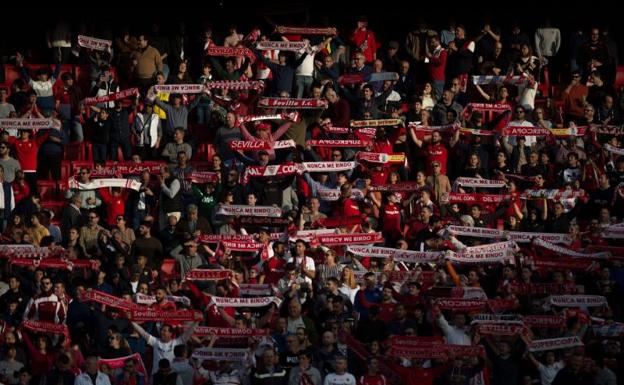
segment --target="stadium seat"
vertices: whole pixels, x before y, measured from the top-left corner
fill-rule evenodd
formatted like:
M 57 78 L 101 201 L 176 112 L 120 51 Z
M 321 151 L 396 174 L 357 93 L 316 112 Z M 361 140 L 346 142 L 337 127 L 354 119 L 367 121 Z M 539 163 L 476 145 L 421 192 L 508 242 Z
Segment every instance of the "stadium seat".
M 619 92 L 622 87 L 624 87 L 624 66 L 618 66 L 617 69 L 615 81 L 615 87 L 618 92 Z
M 79 160 L 84 160 L 84 148 L 83 143 L 79 142 L 72 142 L 65 145 L 64 160 L 74 161 Z
M 41 201 L 49 201 L 58 199 L 58 191 L 57 182 L 53 180 L 37 180 L 37 191 L 41 197 Z
M 47 209 L 51 210 L 56 218 L 61 218 L 62 216 L 62 212 L 65 205 L 65 201 L 60 200 L 48 201 L 43 201 L 42 199 L 41 205 L 43 209 Z

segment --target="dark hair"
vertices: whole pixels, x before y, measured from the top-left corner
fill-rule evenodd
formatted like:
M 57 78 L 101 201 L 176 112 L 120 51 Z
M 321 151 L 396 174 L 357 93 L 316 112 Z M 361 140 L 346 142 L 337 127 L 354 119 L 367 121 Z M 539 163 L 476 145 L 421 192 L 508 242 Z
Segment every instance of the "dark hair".
M 186 345 L 181 344 L 175 346 L 173 351 L 176 358 L 179 358 L 183 357 L 187 350 L 187 349 Z

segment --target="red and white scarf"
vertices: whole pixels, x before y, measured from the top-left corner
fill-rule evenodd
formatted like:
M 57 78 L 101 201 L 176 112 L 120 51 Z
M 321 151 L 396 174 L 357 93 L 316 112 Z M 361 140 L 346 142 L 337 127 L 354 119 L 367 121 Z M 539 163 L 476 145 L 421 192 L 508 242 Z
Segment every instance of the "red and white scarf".
M 208 56 L 231 57 L 239 57 L 243 56 L 247 57 L 252 64 L 256 61 L 256 57 L 254 53 L 248 48 L 244 47 L 239 48 L 211 45 L 206 49 L 205 54 Z
M 80 183 L 75 178 L 70 178 L 68 185 L 70 189 L 85 190 L 95 190 L 101 188 L 113 187 L 131 189 L 139 192 L 141 186 L 141 182 L 133 179 L 95 179 L 86 184 Z
M 391 126 L 402 125 L 402 119 L 372 119 L 370 120 L 352 120 L 349 125 L 354 128 L 374 127 L 387 126 Z
M 100 39 L 88 36 L 82 35 L 78 35 L 78 45 L 84 48 L 91 49 L 99 51 L 110 51 L 112 45 L 112 41 L 103 39 Z
M 528 347 L 531 352 L 545 351 L 561 349 L 567 349 L 576 347 L 580 346 L 584 346 L 583 342 L 576 336 L 570 336 L 572 337 L 567 337 L 547 339 L 536 340 L 532 341 Z
M 201 171 L 193 171 L 190 173 L 186 174 L 186 179 L 190 180 L 193 183 L 199 184 L 210 183 L 210 182 L 215 183 L 219 181 L 219 176 L 217 172 Z
M 391 154 L 384 153 L 362 152 L 358 152 L 356 155 L 356 159 L 359 161 L 364 161 L 372 163 L 389 164 L 401 164 L 405 162 L 405 154 L 401 153 Z
M 136 87 L 113 93 L 101 96 L 85 98 L 83 102 L 86 105 L 92 105 L 101 103 L 105 103 L 122 99 L 135 95 L 139 95 L 139 91 Z
M 608 304 L 606 299 L 604 296 L 594 295 L 555 295 L 549 297 L 548 303 L 554 306 L 565 307 L 578 307 L 582 306 L 591 307 L 600 307 Z
M 487 245 L 468 247 L 458 252 L 448 251 L 447 250 L 445 258 L 453 262 L 464 263 L 504 263 L 508 261 L 513 262 L 513 253 L 517 245 L 512 241 L 507 241 Z
M 385 192 L 416 192 L 421 190 L 425 188 L 425 186 L 420 186 L 415 182 L 400 182 L 393 184 L 386 184 L 369 186 L 367 191 L 376 192 L 374 191 Z
M 239 90 L 261 90 L 265 87 L 264 82 L 260 81 L 241 81 L 226 80 L 222 81 L 215 81 L 206 83 L 206 88 L 211 89 L 216 89 Z
M 322 245 L 327 246 L 354 245 L 369 244 L 380 243 L 384 241 L 381 231 L 374 233 L 363 233 L 341 234 L 321 234 L 316 237 L 317 241 Z
M 160 169 L 165 166 L 165 162 L 155 161 L 146 161 L 139 163 L 128 161 L 120 161 L 122 162 L 117 162 L 111 165 L 99 165 L 91 171 L 91 178 L 104 178 L 108 176 L 127 175 L 141 175 L 143 171 L 148 170 L 152 176 L 160 173 Z M 73 174 L 78 175 L 83 166 L 77 164 L 73 164 Z
M 124 310 L 129 310 L 143 307 L 133 302 L 128 301 L 128 300 L 111 295 L 107 293 L 96 290 L 92 290 L 83 294 L 80 298 L 81 301 L 90 301 L 102 304 L 107 306 L 113 308 Z
M 332 172 L 352 170 L 356 167 L 356 162 L 350 161 L 352 162 L 304 162 L 300 164 L 300 170 L 307 172 Z
M 262 329 L 240 328 L 227 328 L 215 327 L 199 326 L 195 326 L 193 333 L 193 335 L 198 336 L 212 336 L 229 338 L 248 337 L 268 336 L 272 333 L 270 329 Z
M 582 258 L 603 259 L 608 258 L 612 256 L 610 252 L 584 253 L 577 252 L 551 243 L 543 240 L 539 238 L 535 238 L 532 243 L 536 246 L 541 247 L 554 252 L 560 255 L 564 255 L 569 257 L 578 258 Z
M 594 124 L 590 125 L 590 130 L 599 134 L 605 134 L 617 136 L 623 136 L 624 134 L 624 125 L 617 126 L 613 125 L 601 125 Z
M 154 88 L 156 92 L 163 93 L 191 94 L 196 94 L 203 93 L 207 87 L 203 84 L 168 84 L 166 85 L 155 85 Z
M 248 216 L 269 217 L 278 218 L 282 216 L 282 212 L 281 208 L 277 207 L 269 206 L 258 206 L 236 205 L 223 205 L 218 208 L 217 213 L 218 215 L 233 216 Z
M 341 190 L 337 188 L 338 189 L 317 189 L 317 196 L 320 200 L 327 201 L 338 201 L 342 196 Z M 357 200 L 364 200 L 364 195 L 361 190 L 357 189 L 351 189 L 351 198 Z
M 524 76 L 489 75 L 472 75 L 471 78 L 472 83 L 476 85 L 489 84 L 498 84 L 509 83 L 515 85 L 519 85 L 524 84 L 529 80 Z
M 208 269 L 193 269 L 186 272 L 184 279 L 188 280 L 199 281 L 204 281 L 221 280 L 229 278 L 232 274 L 232 270 Z
M 194 310 L 160 310 L 135 308 L 128 311 L 128 318 L 136 322 L 154 321 L 159 322 L 191 322 L 203 320 L 203 316 L 202 312 Z
M 624 148 L 619 148 L 611 145 L 607 143 L 607 144 L 603 145 L 606 150 L 615 154 L 622 155 L 624 155 Z
M 147 305 L 149 306 L 157 302 L 156 296 L 151 295 L 147 295 L 140 293 L 136 293 L 135 296 L 136 303 L 142 305 Z M 164 297 L 168 301 L 173 302 L 180 303 L 186 306 L 191 306 L 191 302 L 189 298 L 185 296 L 178 296 L 168 295 Z
M 348 147 L 346 148 L 367 147 L 372 143 L 370 141 L 366 141 L 355 139 L 322 139 L 320 140 L 308 140 L 306 143 L 307 146 L 318 147 L 327 147 L 331 148 L 336 147 Z
M 0 128 L 7 129 L 42 129 L 61 128 L 60 121 L 50 118 L 4 118 L 0 120 Z
M 245 151 L 246 150 L 252 151 L 261 150 L 282 149 L 289 148 L 295 148 L 296 146 L 295 141 L 291 139 L 289 140 L 284 140 L 280 141 L 270 142 L 259 140 L 250 141 L 236 140 L 231 141 L 228 145 L 230 149 L 236 151 L 241 150 Z
M 294 112 L 288 113 L 275 114 L 267 115 L 247 115 L 240 118 L 241 122 L 251 122 L 267 120 L 290 120 L 295 122 L 299 121 L 299 113 L 295 111 Z
M 239 289 L 240 295 L 255 296 L 270 296 L 273 292 L 271 286 L 267 284 L 240 284 Z
M 291 163 L 285 163 L 287 164 L 282 164 L 263 166 L 248 166 L 245 170 L 241 179 L 241 184 L 246 184 L 249 182 L 249 178 L 254 177 L 277 177 L 288 176 L 296 174 L 300 172 L 300 168 L 299 165 Z
M 453 192 L 449 193 L 444 193 L 440 199 L 442 203 L 454 203 L 485 204 L 498 204 L 502 202 L 508 201 L 511 197 L 510 195 L 494 194 L 470 193 L 460 193 Z
M 262 248 L 266 247 L 264 244 L 253 241 L 221 241 L 221 246 L 228 249 L 235 251 L 251 252 L 255 252 Z
M 274 302 L 281 302 L 278 298 L 273 296 L 261 297 L 243 298 L 237 297 L 233 298 L 227 297 L 221 297 L 211 296 L 211 302 L 220 307 L 261 307 L 266 306 Z
M 523 317 L 524 324 L 529 327 L 542 328 L 558 328 L 562 327 L 565 323 L 565 319 L 560 315 L 527 315 Z
M 581 196 L 581 192 L 572 190 L 546 189 L 530 189 L 522 192 L 520 196 L 523 199 L 539 199 L 560 200 L 567 199 L 576 198 Z
M 207 361 L 212 361 L 217 362 L 221 361 L 236 362 L 243 362 L 247 361 L 248 357 L 248 349 L 223 348 L 201 348 L 193 350 L 191 358 L 199 360 L 200 362 Z
M 479 178 L 459 177 L 454 181 L 454 186 L 460 186 L 474 188 L 501 188 L 506 186 L 506 182 L 499 180 L 494 180 Z
M 488 323 L 486 324 L 481 324 L 477 326 L 477 330 L 479 334 L 483 335 L 487 335 L 510 336 L 518 335 L 524 330 L 524 325 L 521 325 L 509 323 Z
M 146 375 L 148 374 L 140 354 L 135 352 L 134 354 L 127 356 L 118 358 L 108 359 L 101 359 L 103 358 L 98 359 L 98 364 L 100 368 L 105 365 L 114 370 L 118 370 L 123 368 L 128 360 L 132 360 L 137 363 L 136 369 L 137 371 Z
M 281 26 L 276 26 L 275 31 L 281 34 L 306 35 L 312 35 L 335 36 L 337 33 L 337 29 L 334 27 L 303 27 Z
M 466 108 L 469 109 L 476 111 L 489 111 L 500 112 L 509 111 L 511 110 L 511 106 L 506 104 L 484 103 L 469 103 Z
M 258 107 L 267 108 L 297 109 L 316 109 L 325 108 L 327 104 L 327 101 L 320 99 L 309 99 L 287 98 L 276 98 L 264 97 L 259 99 L 258 103 Z
M 303 41 L 297 41 L 293 42 L 287 41 L 261 41 L 256 44 L 256 49 L 263 51 L 268 50 L 273 50 L 288 51 L 301 52 L 305 50 L 307 43 Z

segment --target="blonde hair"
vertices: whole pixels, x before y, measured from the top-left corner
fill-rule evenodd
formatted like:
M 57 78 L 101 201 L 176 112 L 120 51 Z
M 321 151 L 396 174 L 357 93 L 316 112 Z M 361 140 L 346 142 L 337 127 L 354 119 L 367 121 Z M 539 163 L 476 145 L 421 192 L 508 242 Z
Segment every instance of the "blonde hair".
M 349 288 L 354 289 L 358 287 L 358 284 L 356 280 L 354 272 L 352 268 L 346 265 L 342 272 L 341 277 L 341 282 L 349 287 Z M 347 275 L 345 278 L 345 271 Z

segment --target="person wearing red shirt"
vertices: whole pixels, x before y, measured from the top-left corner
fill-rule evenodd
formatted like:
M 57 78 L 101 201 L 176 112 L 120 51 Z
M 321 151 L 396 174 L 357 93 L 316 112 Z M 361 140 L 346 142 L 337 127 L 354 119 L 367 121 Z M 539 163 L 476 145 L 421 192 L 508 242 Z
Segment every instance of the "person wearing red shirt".
M 359 378 L 358 385 L 386 385 L 387 381 L 384 375 L 380 373 L 379 366 L 379 359 L 375 357 L 368 358 L 367 367 L 367 373 Z
M 338 211 L 338 216 L 345 218 L 360 216 L 360 210 L 358 204 L 351 198 L 352 194 L 352 188 L 351 184 L 345 183 L 340 187 L 341 193 L 341 197 L 339 201 Z
M 382 295 L 382 300 L 379 304 L 380 310 L 379 319 L 384 322 L 388 323 L 393 320 L 394 316 L 395 309 L 397 302 L 393 297 L 393 291 L 392 287 L 388 286 L 383 288 Z
M 262 273 L 259 282 L 262 284 L 276 285 L 280 278 L 284 277 L 286 261 L 284 257 L 286 250 L 284 243 L 276 240 L 273 244 L 273 248 L 274 256 L 268 259 L 262 263 Z
M 406 367 L 394 362 L 388 362 L 388 366 L 395 372 L 402 377 L 406 384 L 407 385 L 433 385 L 434 381 L 440 377 L 452 364 L 454 360 L 448 360 L 445 364 L 431 368 L 424 368 L 423 365 L 427 360 L 411 359 L 412 367 Z
M 350 37 L 350 41 L 358 50 L 364 54 L 367 63 L 371 63 L 376 60 L 376 51 L 380 46 L 377 40 L 374 32 L 368 29 L 368 22 L 366 16 L 361 16 L 358 20 L 357 25 L 357 29 L 353 31 Z
M 441 167 L 441 174 L 446 174 L 447 168 L 448 150 L 442 142 L 442 136 L 440 131 L 433 131 L 430 137 L 430 142 L 425 149 L 426 155 L 427 176 L 433 174 L 432 162 L 437 161 Z M 410 135 L 417 146 L 422 148 L 428 139 L 427 136 L 421 140 L 417 137 L 413 129 L 409 130 Z M 453 135 L 449 143 L 450 147 L 454 147 L 459 140 L 459 136 L 460 130 L 456 130 Z
M 428 61 L 427 69 L 428 69 L 430 79 L 433 83 L 434 89 L 437 95 L 442 95 L 445 82 L 445 73 L 447 57 L 447 50 L 442 47 L 439 36 L 435 34 L 435 36 L 430 37 L 429 44 L 430 52 L 427 53 L 426 58 Z
M 383 207 L 381 214 L 382 229 L 382 233 L 386 241 L 386 245 L 394 245 L 398 239 L 402 236 L 402 215 L 401 208 L 399 204 L 400 200 L 400 195 L 394 193 L 387 196 L 388 202 Z
M 12 182 L 12 186 L 14 197 L 15 203 L 16 205 L 23 199 L 30 195 L 30 186 L 26 183 L 24 173 L 20 170 L 16 172 L 14 181 Z
M 167 292 L 164 287 L 161 286 L 155 289 L 155 297 L 156 301 L 148 307 L 155 310 L 172 311 L 176 311 L 176 307 L 175 303 L 170 301 L 166 299 Z
M 47 139 L 49 135 L 49 130 L 45 130 L 45 133 L 35 138 L 31 138 L 31 134 L 30 130 L 20 130 L 19 139 L 14 137 L 8 137 L 9 143 L 13 145 L 15 149 L 17 159 L 20 163 L 26 180 L 32 190 L 36 190 L 37 155 L 39 148 Z
M 129 194 L 127 189 L 122 192 L 119 188 L 112 188 L 112 192 L 107 188 L 99 188 L 98 191 L 102 199 L 102 201 L 106 203 L 107 207 L 107 223 L 111 226 L 116 226 L 116 218 L 119 216 L 124 216 L 125 208 L 125 204 Z

